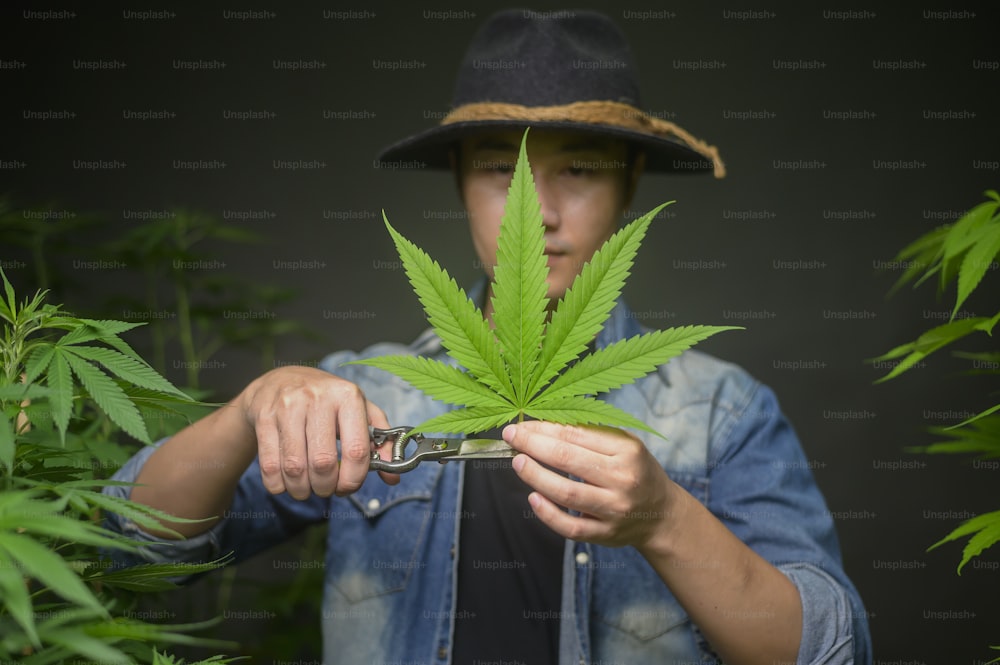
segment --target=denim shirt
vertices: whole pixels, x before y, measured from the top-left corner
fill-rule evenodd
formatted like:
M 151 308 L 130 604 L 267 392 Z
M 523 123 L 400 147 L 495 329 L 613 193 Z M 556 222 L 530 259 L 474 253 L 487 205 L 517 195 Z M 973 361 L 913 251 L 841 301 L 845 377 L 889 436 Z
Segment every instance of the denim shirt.
M 739 368 L 693 350 L 684 353 L 645 377 L 603 396 L 605 400 L 631 413 L 667 438 L 636 432 L 671 478 L 700 501 L 740 539 L 789 578 L 799 590 L 804 616 L 798 663 L 870 663 L 873 656 L 863 602 L 843 570 L 834 525 L 794 431 L 780 411 L 773 393 Z M 456 580 L 463 473 L 463 464 L 422 464 L 393 487 L 372 476 L 349 497 L 295 501 L 286 494 L 272 496 L 263 488 L 255 461 L 242 477 L 231 508 L 213 529 L 185 541 L 165 541 L 144 533 L 125 517 L 109 515 L 111 528 L 148 543 L 139 559 L 116 553 L 124 563 L 209 560 L 233 551 L 242 560 L 314 522 L 329 520 L 323 608 L 324 663 L 400 663 L 449 664 L 456 617 Z M 599 663 L 714 663 L 720 660 L 652 567 L 632 547 L 610 548 L 566 540 L 564 553 L 562 605 L 536 618 L 560 621 L 560 665 Z M 359 353 L 346 351 L 329 355 L 320 366 L 358 384 L 372 402 L 382 407 L 393 425 L 415 425 L 448 409 L 380 369 L 343 363 L 352 359 L 392 354 L 419 354 L 448 361 L 439 339 L 429 330 L 410 346 L 382 342 Z M 644 331 L 620 301 L 596 342 L 598 348 Z M 133 482 L 153 447 L 139 452 L 114 478 Z M 129 487 L 107 487 L 105 492 L 127 498 Z

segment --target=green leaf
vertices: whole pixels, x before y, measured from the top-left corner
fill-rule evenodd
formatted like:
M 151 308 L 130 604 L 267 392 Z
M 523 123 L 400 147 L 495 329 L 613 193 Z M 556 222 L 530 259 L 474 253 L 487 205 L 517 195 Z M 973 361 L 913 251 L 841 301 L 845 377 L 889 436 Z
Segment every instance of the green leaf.
M 80 579 L 61 556 L 27 536 L 7 532 L 0 534 L 0 549 L 4 550 L 24 571 L 45 585 L 52 591 L 66 599 L 81 606 L 106 614 L 107 610 Z
M 24 578 L 15 564 L 13 559 L 4 552 L 0 550 L 0 600 L 0 604 L 22 628 L 33 645 L 40 646 L 40 640 L 36 631 L 32 603 Z
M 71 415 L 73 395 L 73 383 L 69 365 L 64 357 L 60 354 L 54 353 L 47 376 L 47 382 L 50 393 L 49 398 L 49 405 L 53 421 L 60 434 L 60 441 L 65 442 L 66 433 Z
M 587 262 L 559 302 L 545 331 L 538 371 L 528 396 L 553 379 L 570 361 L 578 357 L 601 329 L 619 297 L 638 249 L 652 219 L 672 201 L 661 205 L 617 232 Z
M 998 208 L 998 201 L 980 203 L 970 210 L 952 225 L 943 245 L 943 261 L 948 261 L 971 247 L 978 240 L 981 227 L 989 222 Z
M 539 203 L 526 153 L 527 131 L 522 137 L 519 154 L 507 196 L 498 239 L 492 298 L 495 331 L 514 392 L 514 403 L 521 407 L 526 401 L 537 361 L 546 316 L 548 267 L 545 253 L 544 227 Z
M 888 374 L 876 380 L 875 384 L 887 381 L 903 373 L 924 358 L 947 345 L 976 332 L 990 333 L 1000 319 L 1000 313 L 991 318 L 983 317 L 973 317 L 955 320 L 935 327 L 922 333 L 916 341 L 898 346 L 887 353 L 869 360 L 872 362 L 880 362 L 906 356 Z
M 9 420 L 5 418 L 0 419 L 0 464 L 8 473 L 12 473 L 14 466 L 14 460 L 16 452 L 16 446 L 15 435 L 13 429 L 13 423 Z
M 98 362 L 120 378 L 137 386 L 186 399 L 189 399 L 187 395 L 175 387 L 152 368 L 144 362 L 139 361 L 116 350 L 100 347 L 76 345 L 65 350 L 85 359 Z
M 91 636 L 77 628 L 61 628 L 47 631 L 43 635 L 43 639 L 47 642 L 60 646 L 71 652 L 82 656 L 91 662 L 110 665 L 114 664 L 129 665 L 135 661 L 120 650 L 110 645 L 109 641 L 102 640 Z
M 414 356 L 395 355 L 352 361 L 344 364 L 356 364 L 372 366 L 392 373 L 407 381 L 415 387 L 442 402 L 459 405 L 512 408 L 511 404 L 494 391 L 480 383 L 467 373 L 458 368 L 424 357 Z
M 633 416 L 613 405 L 594 398 L 576 396 L 548 400 L 538 406 L 529 406 L 526 410 L 526 414 L 534 418 L 565 424 L 598 424 L 619 427 L 629 427 L 645 431 L 663 438 L 661 434 Z
M 730 326 L 687 326 L 655 331 L 614 343 L 585 357 L 555 380 L 544 394 L 532 403 L 541 405 L 550 400 L 569 396 L 602 393 L 632 382 L 701 341 L 719 332 L 737 328 Z
M 109 570 L 103 567 L 94 570 L 88 569 L 84 571 L 83 576 L 88 582 L 95 582 L 107 587 L 113 587 L 143 593 L 171 590 L 180 585 L 173 580 L 218 569 L 223 565 L 225 560 L 217 562 L 201 564 L 173 563 L 140 564 L 123 569 Z
M 411 283 L 445 349 L 466 371 L 411 358 L 377 358 L 353 362 L 379 367 L 404 378 L 433 397 L 461 407 L 420 424 L 412 432 L 476 433 L 531 415 L 549 417 L 558 422 L 625 426 L 655 432 L 632 416 L 608 404 L 584 396 L 611 390 L 633 381 L 707 337 L 736 327 L 698 326 L 659 331 L 615 343 L 587 357 L 556 378 L 559 373 L 583 352 L 605 323 L 618 297 L 649 224 L 665 203 L 613 235 L 584 266 L 553 311 L 546 327 L 548 276 L 543 222 L 526 151 L 527 130 L 523 138 L 501 221 L 491 299 L 495 335 L 481 313 L 443 268 L 402 236 L 383 217 Z
M 97 340 L 105 341 L 110 338 L 115 337 L 126 331 L 145 325 L 145 322 L 128 322 L 113 320 L 102 320 L 83 318 L 73 318 L 72 322 L 77 325 L 58 342 L 63 345 L 76 344 L 88 341 Z
M 968 535 L 972 536 L 963 551 L 963 557 L 957 568 L 959 576 L 963 567 L 974 557 L 979 555 L 986 549 L 1000 540 L 1000 510 L 980 515 L 966 521 L 943 538 L 928 548 L 928 552 L 945 543 L 953 541 Z
M 2 279 L 7 299 L 6 303 L 5 314 L 11 318 L 13 318 L 14 314 L 17 310 L 16 297 L 13 287 L 6 276 L 5 272 L 0 267 L 0 276 Z
M 5 385 L 0 385 L 0 401 L 12 401 L 19 404 L 26 400 L 35 400 L 49 397 L 49 390 L 43 386 L 36 384 L 22 383 L 18 382 L 13 384 Z
M 918 275 L 927 271 L 938 261 L 943 254 L 943 245 L 950 229 L 950 225 L 945 225 L 930 231 L 908 245 L 897 254 L 893 262 L 905 265 L 904 271 L 889 290 L 888 295 L 892 295 L 904 285 L 916 279 Z
M 971 417 L 956 424 L 948 427 L 945 429 L 953 429 L 965 427 L 995 413 L 1000 410 L 1000 404 L 992 406 Z
M 65 350 L 61 350 L 57 357 L 64 358 L 89 394 L 111 420 L 126 432 L 144 443 L 151 444 L 145 424 L 136 407 L 118 385 L 102 372 L 86 361 Z
M 975 242 L 968 250 L 961 264 L 958 279 L 956 301 L 951 315 L 953 320 L 961 306 L 978 286 L 994 259 L 1000 251 L 1000 221 L 995 221 L 976 234 Z
M 393 228 L 383 213 L 383 218 L 396 246 L 407 275 L 423 306 L 429 322 L 450 354 L 454 358 L 480 380 L 505 397 L 513 399 L 511 385 L 492 331 L 479 309 L 447 273 L 424 252 L 406 239 Z
M 48 367 L 54 354 L 54 346 L 50 344 L 42 344 L 34 348 L 29 354 L 25 362 L 24 383 L 29 384 L 34 382 Z
M 179 534 L 162 525 L 161 520 L 178 523 L 193 523 L 214 521 L 215 518 L 194 519 L 175 517 L 165 512 L 121 498 L 93 491 L 75 488 L 73 482 L 66 482 L 52 489 L 57 492 L 66 496 L 78 496 L 90 504 L 101 508 L 107 511 L 120 515 L 142 527 L 164 531 L 180 538 Z M 86 484 L 93 481 L 80 481 Z M 108 484 L 105 480 L 100 482 Z
M 510 407 L 471 407 L 454 410 L 428 420 L 411 430 L 410 433 L 427 433 L 462 434 L 466 435 L 485 431 L 512 421 L 518 417 L 518 410 Z

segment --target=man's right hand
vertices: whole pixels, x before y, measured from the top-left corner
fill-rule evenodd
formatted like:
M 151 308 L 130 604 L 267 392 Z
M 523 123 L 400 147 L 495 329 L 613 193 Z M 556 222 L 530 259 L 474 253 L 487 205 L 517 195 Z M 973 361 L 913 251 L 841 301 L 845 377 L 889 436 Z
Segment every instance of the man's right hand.
M 389 427 L 384 411 L 366 399 L 359 386 L 316 368 L 287 366 L 272 370 L 254 380 L 233 401 L 170 437 L 146 460 L 131 491 L 131 499 L 175 516 L 194 519 L 222 517 L 231 504 L 240 479 L 254 458 L 258 456 L 264 488 L 275 494 L 285 491 L 295 499 L 304 500 L 311 496 L 346 495 L 359 489 L 369 473 L 369 459 L 372 448 L 369 426 Z M 210 529 L 214 521 L 191 523 L 164 523 L 186 538 Z M 384 481 L 393 484 L 399 482 L 399 475 L 378 472 Z M 385 459 L 391 458 L 391 446 L 382 446 L 379 452 Z
M 359 489 L 369 472 L 369 461 L 372 449 L 369 426 L 386 428 L 390 426 L 383 411 L 367 399 L 357 385 L 318 369 L 288 366 L 272 370 L 252 382 L 234 401 L 242 413 L 255 439 L 263 483 L 266 489 L 275 494 L 285 491 L 294 498 L 302 500 L 314 493 L 320 496 L 347 495 Z M 399 481 L 398 475 L 381 473 L 382 479 L 391 484 Z M 340 439 L 339 457 L 336 443 Z

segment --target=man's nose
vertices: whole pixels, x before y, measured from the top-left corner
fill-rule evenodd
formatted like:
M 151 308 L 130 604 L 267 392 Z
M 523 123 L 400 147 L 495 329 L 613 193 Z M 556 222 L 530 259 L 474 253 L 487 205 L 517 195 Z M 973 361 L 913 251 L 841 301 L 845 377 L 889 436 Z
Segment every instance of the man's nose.
M 536 176 L 535 181 L 535 185 L 539 200 L 544 226 L 548 229 L 553 229 L 558 227 L 560 223 L 560 219 L 556 196 L 551 185 L 544 176 Z

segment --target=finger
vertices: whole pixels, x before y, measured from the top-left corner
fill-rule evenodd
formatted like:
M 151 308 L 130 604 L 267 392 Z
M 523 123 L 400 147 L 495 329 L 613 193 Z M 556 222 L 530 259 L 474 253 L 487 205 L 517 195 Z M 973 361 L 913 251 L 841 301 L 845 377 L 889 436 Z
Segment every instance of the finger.
M 312 491 L 319 496 L 328 497 L 333 494 L 338 484 L 339 462 L 336 441 L 336 425 L 333 417 L 327 409 L 314 408 L 309 410 L 306 417 L 306 437 L 308 469 L 308 478 Z
M 534 492 L 527 497 L 536 517 L 549 528 L 562 537 L 577 541 L 592 542 L 599 541 L 607 537 L 609 526 L 589 516 L 578 516 L 572 515 L 560 509 L 558 505 L 539 493 Z
M 601 454 L 608 455 L 614 454 L 624 442 L 631 438 L 628 434 L 618 429 L 599 426 L 564 425 L 547 421 L 524 421 L 515 425 L 516 428 L 562 440 L 570 441 L 580 446 Z
M 277 425 L 282 480 L 289 495 L 298 500 L 304 500 L 310 497 L 311 491 L 309 484 L 307 451 L 306 446 L 305 408 L 299 405 L 299 400 L 283 400 L 283 409 L 277 411 Z
M 267 491 L 273 494 L 280 494 L 286 490 L 282 474 L 279 444 L 279 437 L 275 419 L 270 415 L 259 415 L 255 423 L 255 434 L 258 444 L 258 459 L 263 485 Z
M 537 421 L 507 426 L 503 431 L 503 438 L 515 449 L 544 464 L 587 481 L 595 485 L 603 485 L 604 472 L 612 462 L 612 457 L 581 446 L 557 435 L 566 433 L 564 429 L 539 428 Z
M 340 402 L 340 407 L 337 413 L 337 431 L 341 445 L 341 456 L 340 471 L 335 492 L 339 497 L 355 492 L 362 484 L 368 475 L 371 446 L 371 434 L 368 426 L 369 420 L 364 395 L 358 387 L 351 384 Z
M 613 513 L 614 495 L 610 490 L 568 478 L 540 464 L 528 456 L 522 454 L 514 458 L 512 465 L 519 478 L 543 496 L 562 507 L 584 513 L 600 516 Z
M 370 401 L 366 401 L 366 410 L 368 414 L 369 425 L 387 430 L 391 427 L 387 417 L 382 409 Z M 388 484 L 393 485 L 400 483 L 400 475 L 383 471 L 378 472 L 381 479 Z M 378 451 L 381 458 L 387 461 L 391 460 L 392 453 L 391 446 L 383 445 Z

